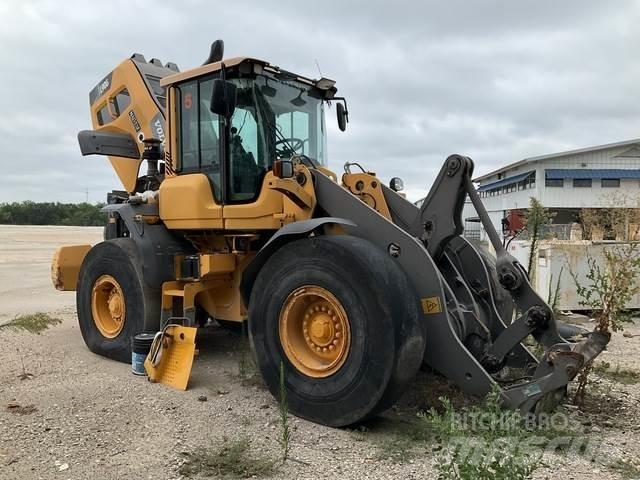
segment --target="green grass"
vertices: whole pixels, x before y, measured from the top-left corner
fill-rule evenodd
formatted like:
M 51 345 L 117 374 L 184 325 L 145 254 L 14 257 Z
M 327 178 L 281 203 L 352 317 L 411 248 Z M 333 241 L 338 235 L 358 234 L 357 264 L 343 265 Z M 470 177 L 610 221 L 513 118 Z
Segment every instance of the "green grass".
M 219 448 L 200 448 L 189 454 L 187 462 L 180 467 L 180 474 L 189 477 L 196 475 L 217 478 L 257 478 L 267 476 L 274 472 L 276 463 L 269 458 L 252 454 L 250 450 L 250 441 L 246 436 L 233 441 L 225 440 Z
M 607 362 L 603 361 L 593 366 L 593 371 L 601 376 L 616 382 L 628 385 L 631 384 L 635 384 L 640 382 L 640 372 L 631 369 L 621 368 L 619 364 L 614 368 Z
M 50 316 L 48 313 L 40 312 L 28 314 L 18 316 L 6 323 L 0 325 L 0 331 L 5 330 L 20 330 L 35 334 L 40 334 L 45 330 L 62 322 L 62 320 L 58 318 Z

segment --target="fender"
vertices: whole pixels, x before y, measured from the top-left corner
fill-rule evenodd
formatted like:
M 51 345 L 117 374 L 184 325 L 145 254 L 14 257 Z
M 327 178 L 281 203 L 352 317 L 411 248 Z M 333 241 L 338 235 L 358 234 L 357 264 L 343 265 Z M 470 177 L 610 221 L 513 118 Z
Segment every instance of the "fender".
M 279 229 L 263 247 L 258 252 L 252 261 L 243 271 L 240 286 L 240 291 L 245 305 L 248 306 L 253 285 L 258 274 L 261 269 L 273 253 L 287 243 L 302 238 L 307 237 L 312 232 L 325 225 L 332 224 L 341 225 L 349 227 L 356 227 L 356 224 L 346 219 L 335 217 L 322 217 L 290 223 Z
M 144 221 L 143 216 L 159 216 L 159 209 L 157 204 L 151 204 L 133 205 L 128 203 L 107 205 L 101 210 L 110 214 L 116 214 L 122 219 L 129 233 L 129 237 L 134 240 L 143 263 L 143 277 L 148 286 L 155 289 L 159 289 L 165 281 L 175 280 L 176 276 L 174 259 L 177 254 L 185 255 L 197 253 L 192 245 L 172 232 L 162 223 L 149 224 Z

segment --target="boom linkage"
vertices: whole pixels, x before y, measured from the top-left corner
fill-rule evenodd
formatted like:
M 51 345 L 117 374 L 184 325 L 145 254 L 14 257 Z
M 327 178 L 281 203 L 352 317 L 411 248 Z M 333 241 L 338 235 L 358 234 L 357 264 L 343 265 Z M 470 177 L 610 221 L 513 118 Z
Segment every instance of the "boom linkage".
M 556 399 L 583 366 L 597 356 L 607 344 L 609 338 L 593 332 L 577 344 L 560 337 L 552 310 L 534 290 L 522 265 L 505 250 L 472 183 L 473 161 L 467 157 L 452 154 L 446 161 L 420 209 L 386 187 L 382 188 L 391 216 L 391 222 L 320 173 L 314 170 L 318 205 L 330 215 L 350 220 L 356 225 L 344 227 L 349 233 L 367 239 L 385 251 L 400 264 L 409 277 L 421 302 L 424 325 L 428 333 L 424 361 L 428 365 L 454 381 L 468 394 L 484 395 L 497 385 L 501 385 L 504 404 L 525 414 L 536 409 L 543 399 Z M 463 236 L 462 211 L 467 195 L 474 206 L 496 253 L 495 267 Z M 543 357 L 537 360 L 522 343 L 530 334 L 546 349 Z M 509 293 L 518 316 L 512 321 L 512 308 L 503 306 L 498 300 L 499 289 Z

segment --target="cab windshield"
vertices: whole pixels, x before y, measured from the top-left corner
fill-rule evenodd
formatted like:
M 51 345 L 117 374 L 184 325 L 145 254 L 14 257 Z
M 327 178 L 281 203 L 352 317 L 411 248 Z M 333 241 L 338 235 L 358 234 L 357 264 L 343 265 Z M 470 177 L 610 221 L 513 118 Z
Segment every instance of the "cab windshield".
M 308 86 L 299 82 L 287 81 L 261 75 L 253 79 L 236 79 L 230 80 L 238 85 L 238 102 L 232 120 L 233 135 L 240 136 L 245 147 L 253 147 L 251 151 L 257 154 L 257 143 L 261 141 L 267 142 L 263 147 L 280 157 L 290 157 L 292 153 L 310 157 L 325 166 L 325 154 L 324 109 L 322 99 Z M 265 164 L 270 164 L 274 158 L 264 158 Z
M 231 120 L 230 141 L 230 173 L 231 181 L 230 192 L 232 200 L 247 200 L 253 198 L 264 173 L 269 169 L 276 158 L 289 158 L 293 155 L 306 155 L 322 165 L 326 165 L 326 143 L 323 101 L 313 88 L 297 81 L 280 79 L 270 76 L 260 75 L 253 78 L 240 78 L 230 80 L 238 86 L 236 108 Z

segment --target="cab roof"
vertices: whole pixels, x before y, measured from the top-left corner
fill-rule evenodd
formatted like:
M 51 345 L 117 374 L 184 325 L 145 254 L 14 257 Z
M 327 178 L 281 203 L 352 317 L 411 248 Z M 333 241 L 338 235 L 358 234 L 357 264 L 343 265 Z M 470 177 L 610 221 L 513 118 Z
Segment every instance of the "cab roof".
M 168 87 L 176 83 L 202 76 L 206 74 L 216 72 L 221 70 L 223 66 L 227 68 L 234 67 L 243 64 L 247 64 L 260 65 L 268 72 L 276 74 L 285 74 L 296 80 L 325 91 L 325 99 L 332 99 L 337 91 L 334 81 L 323 77 L 318 80 L 309 78 L 283 70 L 276 66 L 269 64 L 269 62 L 251 57 L 234 57 L 204 65 L 182 72 L 163 77 L 160 83 L 162 87 Z

